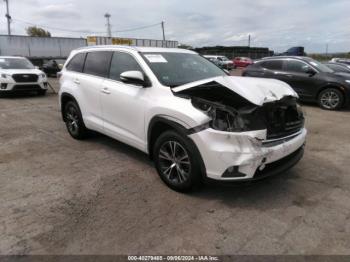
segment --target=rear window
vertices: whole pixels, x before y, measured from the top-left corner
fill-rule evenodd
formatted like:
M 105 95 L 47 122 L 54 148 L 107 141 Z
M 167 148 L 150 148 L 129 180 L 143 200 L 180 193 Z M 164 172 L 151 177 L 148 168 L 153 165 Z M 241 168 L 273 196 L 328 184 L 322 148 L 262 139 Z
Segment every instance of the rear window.
M 283 65 L 283 61 L 281 60 L 275 60 L 271 61 L 266 61 L 261 63 L 261 66 L 264 68 L 272 70 L 282 70 Z
M 96 76 L 103 77 L 107 77 L 108 75 L 109 67 L 112 54 L 112 52 L 106 51 L 97 51 L 99 52 L 94 52 L 88 53 L 86 59 L 84 69 L 84 73 Z
M 78 72 L 82 72 L 84 65 L 84 64 L 86 53 L 79 53 L 73 57 L 68 64 L 66 68 L 67 70 L 72 71 Z

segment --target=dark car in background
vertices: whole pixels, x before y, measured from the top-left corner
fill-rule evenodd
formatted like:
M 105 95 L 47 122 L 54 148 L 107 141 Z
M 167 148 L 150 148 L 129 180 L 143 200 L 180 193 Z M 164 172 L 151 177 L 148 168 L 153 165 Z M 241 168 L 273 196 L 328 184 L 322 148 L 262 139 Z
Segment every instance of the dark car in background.
M 271 57 L 262 59 L 247 67 L 242 74 L 243 76 L 269 78 L 277 79 L 288 83 L 298 94 L 301 101 L 317 102 L 321 108 L 331 110 L 337 110 L 348 104 L 350 99 L 350 76 L 338 75 L 334 73 L 334 71 L 325 65 L 317 61 L 307 57 L 302 57 L 286 56 L 284 57 Z
M 43 64 L 42 69 L 48 76 L 56 76 L 59 71 L 61 71 L 62 68 L 65 62 L 65 60 L 63 59 L 52 59 Z

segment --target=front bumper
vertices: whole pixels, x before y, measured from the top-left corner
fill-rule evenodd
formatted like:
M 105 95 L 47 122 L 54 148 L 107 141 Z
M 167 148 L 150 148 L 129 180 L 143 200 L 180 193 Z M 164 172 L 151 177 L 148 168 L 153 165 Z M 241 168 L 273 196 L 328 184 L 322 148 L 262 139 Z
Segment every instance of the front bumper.
M 13 92 L 30 91 L 47 90 L 48 86 L 48 84 L 47 79 L 43 79 L 37 82 L 25 82 L 5 81 L 1 81 L 0 86 L 0 92 L 5 92 L 9 93 Z
M 299 131 L 298 133 L 288 137 L 274 141 L 263 141 L 266 137 L 266 130 L 254 131 L 238 133 L 232 133 L 214 130 L 209 128 L 200 132 L 190 135 L 190 137 L 197 146 L 203 160 L 206 170 L 207 177 L 211 179 L 225 181 L 240 181 L 257 179 L 265 176 L 269 173 L 276 173 L 276 170 L 281 172 L 295 164 L 299 161 L 302 156 L 303 147 L 307 132 L 305 128 Z M 292 157 L 294 152 L 297 156 Z M 279 168 L 279 160 L 281 165 Z M 283 165 L 284 169 L 280 169 Z M 288 156 L 291 156 L 289 160 Z

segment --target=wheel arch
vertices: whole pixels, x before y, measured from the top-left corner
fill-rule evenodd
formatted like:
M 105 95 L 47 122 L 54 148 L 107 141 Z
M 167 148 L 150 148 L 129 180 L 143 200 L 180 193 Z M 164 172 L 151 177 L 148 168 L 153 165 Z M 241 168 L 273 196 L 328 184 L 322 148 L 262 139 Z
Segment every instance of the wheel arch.
M 61 94 L 60 100 L 61 108 L 61 112 L 62 120 L 65 121 L 64 112 L 64 108 L 66 104 L 70 101 L 74 101 L 75 102 L 79 105 L 76 99 L 70 94 L 65 92 Z
M 147 133 L 147 147 L 150 158 L 152 159 L 152 157 L 153 147 L 157 137 L 162 133 L 168 130 L 174 130 L 179 132 L 183 134 L 186 134 L 188 129 L 187 129 L 182 125 L 174 120 L 168 118 L 163 116 L 154 116 L 151 120 L 148 126 Z
M 188 135 L 194 132 L 201 130 L 202 126 L 204 129 L 206 125 L 202 125 L 196 128 L 190 128 L 188 129 L 179 123 L 175 121 L 164 116 L 154 116 L 151 120 L 148 126 L 147 135 L 147 139 L 148 143 L 147 143 L 149 158 L 153 161 L 153 148 L 157 138 L 164 132 L 170 130 L 174 130 L 178 132 L 186 137 L 193 143 L 195 147 L 196 153 L 200 162 L 201 172 L 202 178 L 206 180 L 206 168 L 203 159 L 199 150 L 197 146 Z

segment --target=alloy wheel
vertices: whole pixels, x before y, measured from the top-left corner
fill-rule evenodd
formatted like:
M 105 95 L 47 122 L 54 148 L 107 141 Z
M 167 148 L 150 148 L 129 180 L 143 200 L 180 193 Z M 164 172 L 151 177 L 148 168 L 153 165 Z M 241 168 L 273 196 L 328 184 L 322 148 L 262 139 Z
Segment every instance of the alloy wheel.
M 165 141 L 160 148 L 158 157 L 161 171 L 163 176 L 170 182 L 173 184 L 180 184 L 184 183 L 189 180 L 191 169 L 191 165 L 190 161 L 189 156 L 186 150 L 179 142 L 175 141 Z
M 66 122 L 69 132 L 73 134 L 77 134 L 79 131 L 79 116 L 77 110 L 72 106 L 71 106 L 67 108 L 66 118 Z
M 322 94 L 320 101 L 323 107 L 327 109 L 334 109 L 339 105 L 340 99 L 339 95 L 335 92 L 331 90 Z

